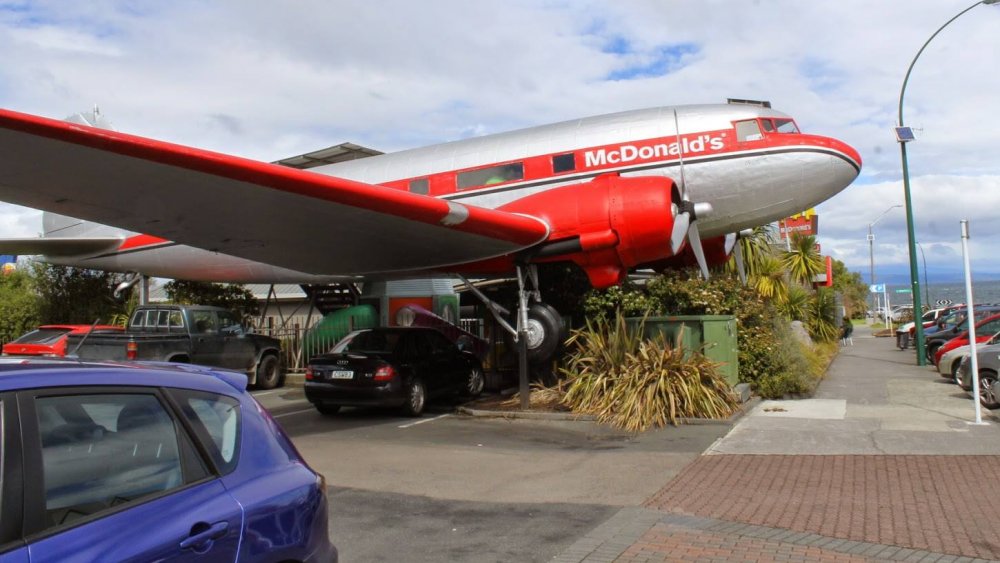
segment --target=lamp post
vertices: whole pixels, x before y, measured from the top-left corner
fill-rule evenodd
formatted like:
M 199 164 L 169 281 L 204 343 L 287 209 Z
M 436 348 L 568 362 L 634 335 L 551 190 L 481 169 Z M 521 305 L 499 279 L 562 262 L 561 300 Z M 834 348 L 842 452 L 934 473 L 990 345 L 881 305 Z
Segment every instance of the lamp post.
M 916 243 L 920 251 L 922 259 L 924 272 L 924 280 L 925 302 L 929 308 L 931 302 L 929 292 L 928 273 L 925 254 L 921 244 L 918 240 Z M 916 319 L 917 317 L 916 312 L 914 314 Z
M 875 285 L 875 268 L 873 248 L 874 239 L 873 226 L 887 214 L 891 209 L 902 207 L 902 205 L 898 204 L 889 207 L 884 211 L 874 220 L 868 224 L 868 235 L 867 239 L 869 243 L 870 257 L 870 285 Z M 877 293 L 873 292 L 875 296 L 873 299 L 873 311 L 877 310 Z
M 964 9 L 941 26 L 926 40 L 911 62 L 905 75 L 900 92 L 898 107 L 898 126 L 896 130 L 896 137 L 900 145 L 906 217 L 907 221 L 909 262 L 910 266 L 911 289 L 913 297 L 914 315 L 922 315 L 922 308 L 917 267 L 914 226 L 906 147 L 906 143 L 914 140 L 912 130 L 904 126 L 903 111 L 903 104 L 906 86 L 914 65 L 930 42 L 945 28 L 955 20 L 980 4 L 989 5 L 1000 2 L 1000 0 L 981 0 Z M 915 322 L 917 357 L 917 363 L 921 366 L 926 365 L 924 329 L 921 322 Z

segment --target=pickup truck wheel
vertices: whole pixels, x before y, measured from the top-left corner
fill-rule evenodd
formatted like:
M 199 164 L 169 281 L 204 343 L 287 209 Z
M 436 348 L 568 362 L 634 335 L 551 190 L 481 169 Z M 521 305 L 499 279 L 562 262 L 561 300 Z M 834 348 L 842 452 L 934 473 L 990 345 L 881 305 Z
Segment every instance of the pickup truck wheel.
M 277 387 L 280 382 L 280 374 L 278 358 L 272 355 L 267 355 L 262 358 L 258 365 L 256 372 L 256 386 L 260 389 L 271 389 Z
M 422 415 L 426 400 L 426 390 L 424 385 L 420 379 L 414 377 L 406 384 L 405 393 L 406 400 L 402 408 L 404 413 L 409 416 L 418 417 Z

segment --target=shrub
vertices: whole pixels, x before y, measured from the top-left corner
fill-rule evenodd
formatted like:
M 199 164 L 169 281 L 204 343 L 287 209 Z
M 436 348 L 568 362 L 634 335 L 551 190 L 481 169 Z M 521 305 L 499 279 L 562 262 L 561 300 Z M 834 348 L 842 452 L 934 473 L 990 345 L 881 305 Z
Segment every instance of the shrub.
M 573 351 L 562 373 L 567 376 L 565 403 L 575 412 L 596 415 L 599 421 L 633 432 L 677 423 L 681 417 L 723 418 L 733 413 L 740 402 L 726 381 L 717 371 L 715 365 L 701 354 L 671 346 L 663 336 L 646 339 L 642 338 L 642 326 L 630 329 L 620 313 L 613 322 L 601 319 L 574 333 L 570 340 Z

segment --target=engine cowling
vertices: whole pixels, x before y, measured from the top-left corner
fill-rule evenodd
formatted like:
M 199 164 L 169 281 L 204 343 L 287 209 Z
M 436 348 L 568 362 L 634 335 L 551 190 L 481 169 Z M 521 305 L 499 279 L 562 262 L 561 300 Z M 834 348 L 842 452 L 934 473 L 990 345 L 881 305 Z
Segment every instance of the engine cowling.
M 556 188 L 517 200 L 499 208 L 505 211 L 533 215 L 547 222 L 552 231 L 548 241 L 537 250 L 536 261 L 572 260 L 584 269 L 595 288 L 605 288 L 621 282 L 629 269 L 638 265 L 658 261 L 671 256 L 670 237 L 676 211 L 673 201 L 677 191 L 672 179 L 651 176 L 626 178 L 606 174 L 589 182 Z

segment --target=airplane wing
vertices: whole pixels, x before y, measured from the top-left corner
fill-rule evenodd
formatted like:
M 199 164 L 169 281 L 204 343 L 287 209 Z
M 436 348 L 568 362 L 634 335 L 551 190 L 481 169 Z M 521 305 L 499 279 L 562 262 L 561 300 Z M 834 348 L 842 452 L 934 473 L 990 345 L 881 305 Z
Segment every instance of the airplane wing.
M 352 275 L 416 273 L 503 256 L 546 240 L 550 228 L 538 218 L 456 203 L 436 198 L 119 133 L 0 109 L 0 200 L 161 237 L 179 243 L 304 272 L 326 275 Z
M 55 257 L 85 256 L 114 251 L 120 247 L 124 239 L 117 237 L 63 238 L 45 237 L 47 238 L 34 237 L 32 238 L 20 238 L 0 239 L 0 254 L 21 255 L 43 255 Z

